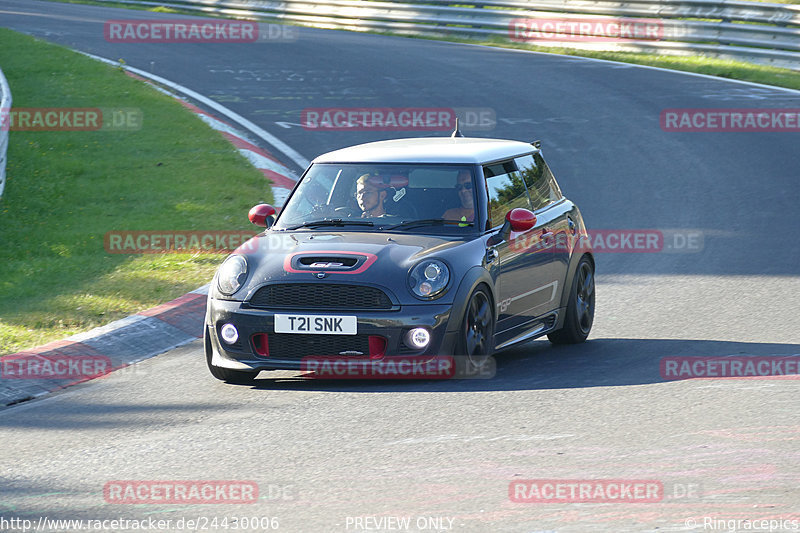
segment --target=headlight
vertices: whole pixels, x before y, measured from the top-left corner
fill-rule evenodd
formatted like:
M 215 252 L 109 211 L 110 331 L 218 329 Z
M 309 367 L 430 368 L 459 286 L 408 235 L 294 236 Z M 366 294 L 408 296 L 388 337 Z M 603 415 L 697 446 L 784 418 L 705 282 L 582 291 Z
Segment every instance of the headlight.
M 409 275 L 409 288 L 418 297 L 429 299 L 435 298 L 443 293 L 447 286 L 449 278 L 449 270 L 446 264 L 440 260 L 432 259 L 421 261 L 410 270 Z
M 220 267 L 218 273 L 218 286 L 220 291 L 226 295 L 231 295 L 237 291 L 242 285 L 246 279 L 247 275 L 247 263 L 244 257 L 240 255 L 232 255 L 226 259 Z

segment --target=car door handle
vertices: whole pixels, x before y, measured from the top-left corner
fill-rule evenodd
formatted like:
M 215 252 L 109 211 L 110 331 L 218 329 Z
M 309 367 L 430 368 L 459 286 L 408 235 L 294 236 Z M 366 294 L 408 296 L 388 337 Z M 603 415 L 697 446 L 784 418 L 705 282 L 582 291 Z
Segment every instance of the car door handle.
M 498 252 L 494 249 L 487 249 L 486 252 L 486 261 L 487 263 L 491 263 L 495 261 L 498 257 Z
M 540 239 L 543 243 L 544 247 L 551 247 L 554 243 L 554 234 L 550 229 L 544 228 L 540 236 Z

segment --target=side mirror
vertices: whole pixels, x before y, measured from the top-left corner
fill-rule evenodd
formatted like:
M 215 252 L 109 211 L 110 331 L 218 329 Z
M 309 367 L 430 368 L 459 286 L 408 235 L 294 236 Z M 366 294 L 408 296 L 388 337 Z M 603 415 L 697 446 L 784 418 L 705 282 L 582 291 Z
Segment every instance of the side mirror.
M 258 226 L 267 228 L 271 226 L 274 220 L 274 216 L 276 213 L 276 209 L 272 206 L 268 204 L 259 204 L 250 209 L 248 216 L 251 223 Z
M 506 214 L 504 223 L 498 232 L 492 235 L 487 242 L 487 246 L 494 246 L 504 241 L 508 240 L 512 232 L 521 232 L 526 231 L 534 227 L 537 220 L 535 214 L 529 210 L 522 208 L 514 208 Z
M 512 232 L 521 232 L 529 230 L 535 226 L 537 220 L 535 214 L 529 210 L 522 208 L 514 208 L 506 214 L 505 218 Z

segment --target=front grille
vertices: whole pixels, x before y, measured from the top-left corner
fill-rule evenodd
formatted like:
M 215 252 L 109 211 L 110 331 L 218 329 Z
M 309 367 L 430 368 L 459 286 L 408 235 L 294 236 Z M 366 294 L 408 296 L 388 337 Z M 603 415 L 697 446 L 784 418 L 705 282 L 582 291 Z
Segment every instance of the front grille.
M 355 353 L 342 356 L 363 357 L 369 356 L 369 335 L 324 335 L 302 334 L 268 334 L 269 358 L 282 359 L 297 359 L 312 356 L 339 356 L 341 352 L 361 352 L 362 356 Z
M 249 302 L 252 307 L 263 308 L 310 309 L 346 309 L 350 310 L 365 309 L 392 309 L 392 302 L 382 290 L 370 286 L 319 283 L 294 283 L 292 284 L 276 284 L 264 286 L 257 290 Z

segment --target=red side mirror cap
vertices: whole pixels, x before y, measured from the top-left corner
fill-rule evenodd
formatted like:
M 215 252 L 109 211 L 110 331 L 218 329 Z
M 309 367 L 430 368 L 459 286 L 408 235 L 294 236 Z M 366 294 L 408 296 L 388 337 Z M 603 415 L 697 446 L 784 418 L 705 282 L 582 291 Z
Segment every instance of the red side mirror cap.
M 258 204 L 249 210 L 248 218 L 252 224 L 262 227 L 268 227 L 267 218 L 275 215 L 276 209 L 272 206 L 268 204 Z
M 512 231 L 517 232 L 527 231 L 535 226 L 537 219 L 532 211 L 522 208 L 514 208 L 506 214 L 506 220 L 510 225 Z

